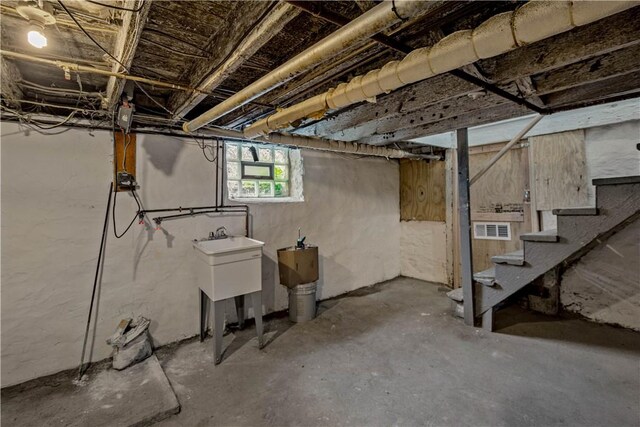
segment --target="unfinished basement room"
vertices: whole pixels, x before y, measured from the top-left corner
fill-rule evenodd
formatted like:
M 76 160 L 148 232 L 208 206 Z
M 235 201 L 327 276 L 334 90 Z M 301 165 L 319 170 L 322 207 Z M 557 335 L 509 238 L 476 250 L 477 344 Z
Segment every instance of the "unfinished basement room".
M 640 1 L 230 0 L 0 0 L 1 317 L 0 417 L 3 426 L 329 426 L 545 426 L 640 427 Z

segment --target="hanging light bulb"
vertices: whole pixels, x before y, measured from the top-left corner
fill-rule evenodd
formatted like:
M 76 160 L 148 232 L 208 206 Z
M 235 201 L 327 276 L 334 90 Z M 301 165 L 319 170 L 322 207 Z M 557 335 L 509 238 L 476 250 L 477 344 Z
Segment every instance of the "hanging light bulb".
M 45 26 L 55 24 L 56 20 L 53 14 L 51 3 L 40 0 L 21 0 L 15 8 L 18 13 L 28 21 L 27 40 L 31 45 L 39 49 L 45 48 L 48 44 L 47 38 L 44 33 Z
M 47 46 L 47 39 L 44 33 L 44 28 L 35 24 L 31 24 L 28 31 L 27 35 L 27 39 L 30 44 L 35 47 L 40 49 Z

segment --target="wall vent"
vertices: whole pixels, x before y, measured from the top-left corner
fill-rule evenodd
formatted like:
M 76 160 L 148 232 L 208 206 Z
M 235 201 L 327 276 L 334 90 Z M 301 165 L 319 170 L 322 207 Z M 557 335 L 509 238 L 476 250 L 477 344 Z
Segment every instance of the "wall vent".
M 474 222 L 474 239 L 497 240 L 511 240 L 511 233 L 510 224 L 507 222 Z

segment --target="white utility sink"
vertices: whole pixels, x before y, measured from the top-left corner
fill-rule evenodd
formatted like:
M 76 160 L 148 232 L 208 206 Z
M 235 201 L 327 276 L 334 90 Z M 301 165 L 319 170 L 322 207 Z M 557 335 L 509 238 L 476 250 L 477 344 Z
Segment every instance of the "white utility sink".
M 196 270 L 197 283 L 201 290 L 214 302 L 233 297 L 261 291 L 261 272 L 262 250 L 264 243 L 247 237 L 229 237 L 223 239 L 198 241 L 193 243 L 194 251 L 198 259 Z

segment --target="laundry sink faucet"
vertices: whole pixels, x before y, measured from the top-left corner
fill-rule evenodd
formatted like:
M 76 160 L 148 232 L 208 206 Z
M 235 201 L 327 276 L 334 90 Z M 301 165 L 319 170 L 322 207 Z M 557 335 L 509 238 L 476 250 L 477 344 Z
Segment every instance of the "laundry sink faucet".
M 223 226 L 218 228 L 215 232 L 210 232 L 209 234 L 209 238 L 210 240 L 223 239 L 228 237 L 226 227 Z

